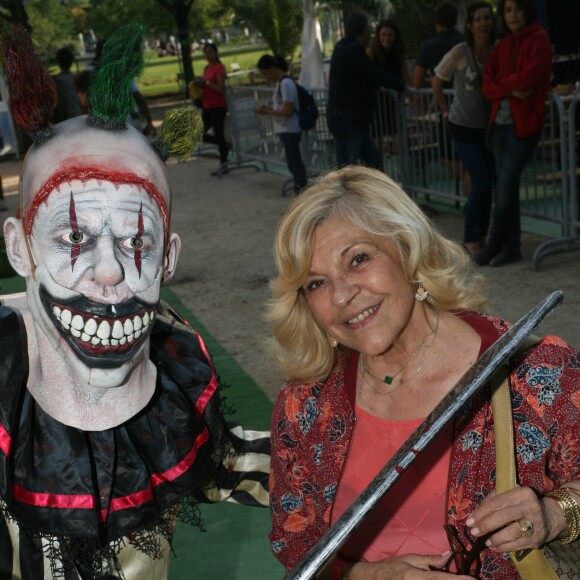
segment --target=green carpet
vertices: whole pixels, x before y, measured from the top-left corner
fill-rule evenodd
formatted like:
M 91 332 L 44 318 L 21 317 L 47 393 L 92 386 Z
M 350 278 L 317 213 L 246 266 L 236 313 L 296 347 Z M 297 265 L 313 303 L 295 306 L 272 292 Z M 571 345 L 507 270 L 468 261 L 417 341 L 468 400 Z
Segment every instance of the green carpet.
M 251 579 L 260 580 L 282 578 L 284 574 L 282 567 L 272 555 L 269 547 L 268 532 L 270 525 L 269 509 L 261 508 L 252 508 L 226 503 L 201 506 L 205 531 L 179 523 L 174 540 L 174 552 L 169 575 L 170 580 L 242 580 Z M 170 290 L 162 289 L 162 299 L 171 305 L 202 335 L 223 383 L 231 386 L 226 392 L 227 399 L 236 408 L 236 415 L 230 419 L 235 420 L 248 429 L 268 430 L 272 403 L 259 387 Z M 16 277 L 0 279 L 0 294 L 8 294 L 25 290 L 24 278 Z
M 253 579 L 260 580 L 282 578 L 284 574 L 283 568 L 271 554 L 267 532 L 270 528 L 269 509 L 251 508 L 225 503 L 201 506 L 206 533 L 202 533 L 196 528 L 179 525 L 174 541 L 174 549 L 176 556 L 171 563 L 170 580 L 240 580 Z M 176 309 L 203 337 L 223 383 L 232 386 L 226 392 L 227 398 L 235 407 L 237 412 L 235 417 L 245 428 L 268 430 L 272 405 L 267 396 L 170 290 L 162 289 L 162 298 Z

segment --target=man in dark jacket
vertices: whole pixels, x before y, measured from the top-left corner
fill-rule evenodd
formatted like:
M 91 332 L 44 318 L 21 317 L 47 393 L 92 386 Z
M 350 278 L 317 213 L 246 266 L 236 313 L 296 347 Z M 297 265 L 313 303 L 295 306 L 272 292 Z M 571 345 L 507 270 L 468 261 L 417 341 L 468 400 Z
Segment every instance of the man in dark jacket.
M 431 76 L 433 76 L 435 68 L 447 52 L 457 44 L 463 42 L 463 36 L 455 27 L 457 23 L 458 13 L 458 8 L 454 3 L 447 1 L 443 1 L 436 5 L 433 12 L 434 24 L 437 34 L 436 36 L 423 42 L 419 48 L 416 58 L 416 62 L 413 71 L 411 83 L 414 88 L 419 89 L 424 87 L 424 81 L 427 72 Z M 452 88 L 452 82 L 447 82 L 443 88 Z
M 334 49 L 331 60 L 327 117 L 328 126 L 335 140 L 337 166 L 343 166 L 359 162 L 381 170 L 382 164 L 379 153 L 371 137 L 369 127 L 373 106 L 374 91 L 380 87 L 390 88 L 401 92 L 406 89 L 403 81 L 387 72 L 371 61 L 365 50 L 371 36 L 371 27 L 367 14 L 356 12 L 350 16 L 346 26 L 346 36 L 338 42 Z

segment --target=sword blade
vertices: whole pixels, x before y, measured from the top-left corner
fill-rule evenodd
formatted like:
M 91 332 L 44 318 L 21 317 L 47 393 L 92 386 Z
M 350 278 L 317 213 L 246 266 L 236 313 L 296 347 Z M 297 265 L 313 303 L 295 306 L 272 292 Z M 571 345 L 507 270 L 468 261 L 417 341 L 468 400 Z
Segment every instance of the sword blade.
M 493 344 L 486 351 L 455 385 L 394 455 L 336 522 L 310 550 L 284 580 L 304 580 L 314 577 L 331 557 L 342 545 L 367 514 L 462 407 L 468 401 L 482 388 L 505 361 L 514 354 L 525 340 L 542 321 L 548 313 L 561 303 L 564 294 L 558 291 L 551 294 L 526 314 L 508 331 Z

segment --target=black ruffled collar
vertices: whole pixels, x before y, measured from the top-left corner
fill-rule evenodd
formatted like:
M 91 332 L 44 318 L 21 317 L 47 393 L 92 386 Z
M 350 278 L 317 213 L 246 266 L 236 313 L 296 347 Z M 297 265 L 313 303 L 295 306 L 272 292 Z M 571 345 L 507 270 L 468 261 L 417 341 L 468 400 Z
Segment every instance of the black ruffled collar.
M 170 539 L 175 515 L 184 499 L 194 507 L 200 489 L 213 481 L 218 464 L 229 443 L 225 438 L 226 431 L 220 408 L 217 377 L 201 340 L 192 332 L 178 328 L 158 319 L 151 335 L 151 358 L 158 370 L 156 391 L 147 407 L 128 421 L 115 428 L 98 432 L 87 432 L 64 425 L 46 414 L 26 389 L 27 363 L 25 330 L 20 315 L 0 305 L 0 351 L 2 355 L 0 371 L 0 492 L 5 514 L 31 535 L 56 538 L 63 547 L 59 556 L 65 569 L 69 560 L 75 565 L 113 556 L 123 544 L 122 537 L 128 537 L 153 558 L 159 555 L 156 537 L 160 534 Z M 99 571 L 94 569 L 86 577 L 99 577 Z

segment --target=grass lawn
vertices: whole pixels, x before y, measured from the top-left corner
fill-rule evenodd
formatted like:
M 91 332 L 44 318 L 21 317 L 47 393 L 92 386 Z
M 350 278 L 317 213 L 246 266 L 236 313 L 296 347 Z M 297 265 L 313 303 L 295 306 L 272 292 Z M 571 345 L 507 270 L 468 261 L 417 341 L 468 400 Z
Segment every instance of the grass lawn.
M 181 71 L 181 60 L 179 56 L 171 56 L 159 57 L 155 51 L 145 53 L 145 68 L 143 74 L 139 77 L 138 82 L 141 92 L 147 97 L 151 97 L 168 94 L 175 94 L 179 93 L 178 75 Z M 220 58 L 228 73 L 232 72 L 232 63 L 239 65 L 239 70 L 246 70 L 254 68 L 260 56 L 269 51 L 266 46 L 260 47 L 253 46 L 249 47 L 233 47 L 229 50 L 226 46 L 220 50 Z M 199 48 L 193 55 L 194 74 L 200 77 L 207 62 Z M 235 82 L 233 78 L 231 82 Z

